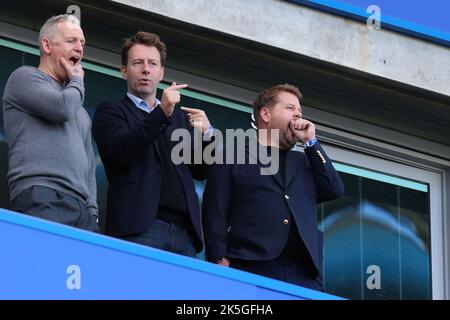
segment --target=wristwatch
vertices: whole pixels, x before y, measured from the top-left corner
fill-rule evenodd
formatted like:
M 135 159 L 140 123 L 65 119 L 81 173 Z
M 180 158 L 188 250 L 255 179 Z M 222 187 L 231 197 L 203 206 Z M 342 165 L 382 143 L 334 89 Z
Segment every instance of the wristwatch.
M 318 139 L 314 138 L 309 140 L 303 145 L 306 147 L 310 147 L 314 145 L 317 141 L 317 140 Z

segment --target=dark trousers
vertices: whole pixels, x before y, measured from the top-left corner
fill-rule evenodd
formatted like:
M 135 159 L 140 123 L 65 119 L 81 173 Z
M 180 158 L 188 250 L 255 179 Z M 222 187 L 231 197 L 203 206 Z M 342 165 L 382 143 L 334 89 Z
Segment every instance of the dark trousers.
M 12 210 L 32 216 L 94 232 L 99 232 L 99 228 L 97 222 L 97 217 L 89 213 L 85 203 L 73 196 L 68 194 L 48 187 L 35 185 L 23 191 L 11 201 L 12 206 Z
M 305 266 L 302 264 L 280 259 L 276 259 L 268 261 L 252 261 L 236 259 L 231 259 L 230 267 L 253 273 L 286 282 L 319 291 L 323 291 L 323 288 L 320 282 L 316 279 L 314 271 L 311 266 Z
M 129 236 L 121 237 L 121 239 L 159 249 L 191 257 L 196 257 L 196 252 L 193 241 L 189 234 L 185 229 L 175 225 L 172 223 L 157 219 L 154 219 L 154 221 L 149 229 L 142 233 Z

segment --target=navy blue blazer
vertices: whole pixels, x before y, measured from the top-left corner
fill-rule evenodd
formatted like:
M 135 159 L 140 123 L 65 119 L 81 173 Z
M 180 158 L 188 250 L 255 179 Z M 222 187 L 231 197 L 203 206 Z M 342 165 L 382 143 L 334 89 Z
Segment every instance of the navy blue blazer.
M 109 184 L 107 198 L 106 234 L 118 237 L 144 232 L 150 227 L 156 215 L 159 205 L 161 181 L 161 157 L 154 142 L 159 135 L 164 134 L 171 149 L 177 142 L 172 142 L 170 138 L 173 131 L 178 128 L 183 128 L 194 131 L 185 114 L 180 108 L 175 108 L 171 117 L 167 118 L 159 106 L 147 115 L 136 107 L 126 95 L 121 101 L 103 103 L 96 110 L 93 122 L 93 135 L 98 147 L 99 153 L 105 168 Z M 187 201 L 187 206 L 195 233 L 194 244 L 198 253 L 202 249 L 201 222 L 198 198 L 195 189 L 193 179 L 204 180 L 207 173 L 206 166 L 180 164 L 175 167 L 182 183 Z
M 320 278 L 322 270 L 323 235 L 318 229 L 316 203 L 336 199 L 344 193 L 344 186 L 332 163 L 318 142 L 313 146 L 306 148 L 303 153 L 298 151 L 289 151 L 286 156 L 285 178 L 287 183 L 282 182 L 280 175 L 260 175 L 260 169 L 264 166 L 259 162 L 250 165 L 248 159 L 257 159 L 257 153 L 253 154 L 246 146 L 246 164 L 214 165 L 208 178 L 203 200 L 203 228 L 207 260 L 215 262 L 224 257 L 258 261 L 270 260 L 278 257 L 286 246 L 291 222 L 295 223 L 300 236 L 303 240 Z

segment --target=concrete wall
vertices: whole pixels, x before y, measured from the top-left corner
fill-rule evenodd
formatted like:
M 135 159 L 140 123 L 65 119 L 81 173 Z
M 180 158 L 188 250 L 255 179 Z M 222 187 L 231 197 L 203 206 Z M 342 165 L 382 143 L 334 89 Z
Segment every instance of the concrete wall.
M 450 96 L 450 49 L 442 46 L 387 30 L 369 30 L 363 23 L 282 1 L 268 0 L 135 0 L 114 0 L 120 3 L 200 26 L 284 49 L 314 58 L 360 71 L 394 80 Z

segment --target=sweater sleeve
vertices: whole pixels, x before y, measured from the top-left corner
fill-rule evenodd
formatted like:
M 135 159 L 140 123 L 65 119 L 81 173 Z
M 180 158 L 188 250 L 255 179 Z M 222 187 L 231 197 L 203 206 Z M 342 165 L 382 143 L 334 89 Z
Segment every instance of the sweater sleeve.
M 45 74 L 28 67 L 22 67 L 13 72 L 8 80 L 9 84 L 10 95 L 5 98 L 13 100 L 13 104 L 24 112 L 44 119 L 53 123 L 63 123 L 73 118 L 80 107 L 82 106 L 84 98 L 84 87 L 83 80 L 79 77 L 72 77 L 67 85 L 61 89 L 56 86 Z

